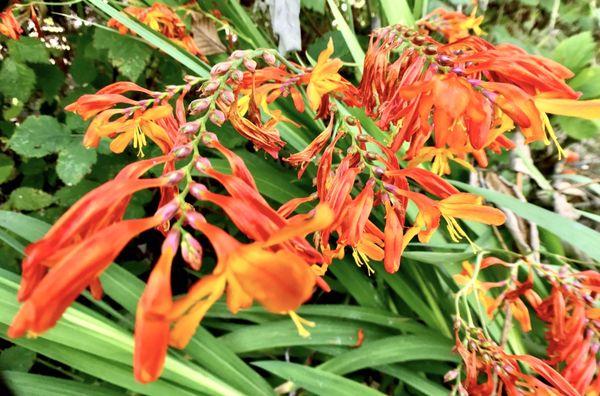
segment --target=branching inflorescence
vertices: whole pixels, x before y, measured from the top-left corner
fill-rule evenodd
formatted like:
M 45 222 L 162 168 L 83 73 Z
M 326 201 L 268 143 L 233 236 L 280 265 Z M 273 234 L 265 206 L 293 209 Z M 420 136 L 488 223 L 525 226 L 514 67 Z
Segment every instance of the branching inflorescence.
M 141 382 L 151 382 L 160 376 L 168 345 L 184 348 L 209 308 L 225 294 L 228 307 L 234 313 L 258 300 L 268 311 L 290 315 L 303 335 L 308 334 L 295 310 L 311 296 L 315 288 L 330 290 L 323 277 L 329 265 L 350 251 L 359 266 L 382 260 L 386 272 L 398 272 L 404 249 L 414 237 L 426 243 L 444 220 L 452 240 L 470 239 L 458 220 L 471 220 L 493 225 L 503 225 L 504 213 L 483 204 L 481 196 L 460 192 L 440 176 L 450 173 L 449 159 L 471 169 L 471 157 L 482 167 L 487 166 L 487 151 L 497 152 L 514 147 L 507 134 L 518 128 L 528 142 L 554 140 L 558 144 L 546 113 L 592 118 L 599 114 L 599 101 L 577 101 L 578 95 L 565 83 L 571 72 L 553 61 L 529 54 L 511 45 L 494 45 L 469 33 L 479 33 L 479 18 L 437 11 L 415 28 L 398 25 L 374 31 L 365 60 L 363 78 L 357 88 L 339 74 L 343 62 L 330 58 L 334 50 L 331 41 L 311 69 L 290 62 L 272 50 L 237 50 L 225 61 L 214 65 L 208 78 L 189 76 L 182 85 L 167 87 L 166 92 L 155 92 L 129 82 L 116 82 L 91 95 L 84 95 L 66 108 L 91 121 L 84 138 L 86 147 L 96 147 L 103 138 L 111 139 L 110 150 L 119 154 L 131 144 L 142 158 L 149 139 L 159 147 L 163 155 L 128 165 L 115 178 L 87 194 L 68 210 L 43 238 L 27 247 L 19 299 L 23 303 L 8 332 L 11 337 L 40 334 L 53 326 L 70 304 L 88 287 L 97 299 L 103 295 L 99 277 L 131 239 L 147 229 L 157 228 L 166 234 L 162 249 L 138 304 L 135 332 L 134 376 Z M 520 296 L 526 296 L 542 320 L 549 323 L 550 365 L 566 364 L 561 374 L 537 358 L 508 355 L 470 320 L 462 321 L 457 301 L 457 349 L 465 361 L 467 377 L 462 386 L 471 392 L 485 394 L 499 386 L 530 391 L 583 391 L 598 379 L 595 360 L 598 339 L 597 310 L 587 302 L 598 292 L 597 273 L 566 276 L 544 272 L 553 284 L 552 296 L 543 301 L 532 292 L 530 283 L 508 282 L 481 285 L 477 280 L 479 270 L 497 264 L 471 243 L 480 256 L 475 272 L 468 264 L 456 283 L 465 285 L 456 301 L 475 289 L 491 315 L 508 303 L 525 331 L 530 320 Z M 296 168 L 301 179 L 311 164 L 317 165 L 313 194 L 291 200 L 275 209 L 261 195 L 244 161 L 219 141 L 218 133 L 210 132 L 227 122 L 256 148 L 276 159 L 287 150 L 276 126 L 289 122 L 278 103 L 288 96 L 298 112 L 312 112 L 327 125 L 305 148 L 282 159 Z M 200 270 L 203 252 L 196 233 L 204 235 L 216 252 L 217 264 L 182 296 L 174 297 L 171 290 L 171 265 L 178 250 L 191 269 Z M 156 4 L 152 8 L 130 10 L 136 17 L 195 52 L 176 16 Z M 161 198 L 156 213 L 148 218 L 126 220 L 122 217 L 133 194 L 140 190 L 159 188 Z M 196 202 L 209 202 L 218 206 L 250 241 L 244 244 L 206 220 Z M 382 139 L 342 109 L 361 106 L 385 133 Z M 230 172 L 217 171 L 205 154 L 212 151 L 226 158 Z M 515 360 L 525 361 L 545 382 L 521 371 Z M 507 288 L 496 301 L 484 293 L 494 286 Z M 147 179 L 144 175 L 155 166 L 163 166 L 162 175 Z M 210 191 L 208 179 L 219 182 L 227 194 Z M 577 332 L 577 345 L 565 345 L 564 336 Z M 411 200 L 419 210 L 411 220 L 406 211 Z M 301 205 L 314 202 L 313 210 L 297 214 Z M 434 30 L 447 38 L 445 44 L 433 39 Z M 385 221 L 379 222 L 373 213 L 383 210 Z M 530 271 L 547 268 L 529 262 Z M 487 374 L 488 381 L 481 385 L 478 374 Z M 124 33 L 128 30 L 115 22 L 110 22 Z M 431 162 L 431 171 L 419 165 Z

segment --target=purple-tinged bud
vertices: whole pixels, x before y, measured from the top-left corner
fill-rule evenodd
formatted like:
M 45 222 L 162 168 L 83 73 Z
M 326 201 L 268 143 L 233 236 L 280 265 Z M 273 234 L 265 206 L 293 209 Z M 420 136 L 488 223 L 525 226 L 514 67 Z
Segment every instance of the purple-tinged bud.
M 276 62 L 276 57 L 270 52 L 264 52 L 262 56 L 264 61 L 269 65 L 273 66 Z
M 215 109 L 210 113 L 209 118 L 212 123 L 218 126 L 222 126 L 226 119 L 225 114 L 221 111 L 217 109 Z
M 167 185 L 172 186 L 174 186 L 178 184 L 185 176 L 185 172 L 182 170 L 178 170 L 167 173 L 164 177 L 166 177 L 168 181 L 167 180 Z
M 243 50 L 236 50 L 232 52 L 229 58 L 232 59 L 242 59 L 246 55 L 247 51 Z
M 233 92 L 229 90 L 223 90 L 220 95 L 220 98 L 223 103 L 228 106 L 230 106 L 235 100 L 235 96 Z
M 376 153 L 368 151 L 365 155 L 365 158 L 369 161 L 374 161 L 378 159 L 378 155 Z
M 444 382 L 450 382 L 456 379 L 458 375 L 458 369 L 453 369 L 449 371 L 444 375 Z
M 171 229 L 166 236 L 161 248 L 161 250 L 163 253 L 167 251 L 167 249 L 170 249 L 174 254 L 177 250 L 179 245 L 180 239 L 180 233 L 178 229 Z
M 377 166 L 378 167 L 374 167 L 373 170 L 374 175 L 378 178 L 381 178 L 385 173 L 385 169 L 381 167 Z
M 195 163 L 195 167 L 198 171 L 203 173 L 206 169 L 211 169 L 212 167 L 211 163 L 210 162 L 207 158 L 203 157 L 201 157 L 197 159 Z
M 451 70 L 451 72 L 455 73 L 458 76 L 463 76 L 465 73 L 464 69 L 460 67 L 453 67 Z
M 231 78 L 234 82 L 238 83 L 242 81 L 244 77 L 243 72 L 239 70 L 235 70 L 231 72 Z
M 195 198 L 199 200 L 203 200 L 204 198 L 204 193 L 208 191 L 207 187 L 205 185 L 198 183 L 192 183 L 189 190 L 190 194 Z
M 156 212 L 155 215 L 161 218 L 163 222 L 165 222 L 169 220 L 175 215 L 179 208 L 179 202 L 177 198 L 174 198 L 173 200 L 159 208 Z
M 205 220 L 204 216 L 197 212 L 192 210 L 185 212 L 185 218 L 188 224 L 196 229 L 196 225 L 199 224 L 206 223 L 206 218 Z
M 437 53 L 437 46 L 433 45 L 429 45 L 425 47 L 423 51 L 426 55 L 430 55 L 430 56 L 438 54 Z
M 473 79 L 469 78 L 471 79 L 467 79 L 467 83 L 468 81 L 473 87 L 477 87 L 481 84 L 481 80 L 477 79 Z
M 189 75 L 185 75 L 183 78 L 184 81 L 189 84 L 195 84 L 201 80 L 201 78 L 196 76 Z
M 190 145 L 185 145 L 183 146 L 178 146 L 173 148 L 172 151 L 175 156 L 177 159 L 181 159 L 185 158 L 190 155 L 193 149 Z
M 211 132 L 206 131 L 208 132 L 203 133 L 201 139 L 202 143 L 207 146 L 210 147 L 211 147 L 214 142 L 218 142 L 219 141 L 217 135 Z
M 255 72 L 257 66 L 257 62 L 255 60 L 246 58 L 246 59 L 243 60 L 244 67 L 249 71 L 253 73 L 254 72 Z
M 231 62 L 222 62 L 215 64 L 211 69 L 210 73 L 213 77 L 217 76 L 222 75 L 228 71 L 231 67 Z
M 200 126 L 200 122 L 198 121 L 191 121 L 184 124 L 179 128 L 179 134 L 190 135 L 194 134 L 199 130 Z
M 181 246 L 182 258 L 193 270 L 197 271 L 201 269 L 203 250 L 201 245 L 190 233 L 185 233 L 182 239 Z
M 436 58 L 437 62 L 441 65 L 443 66 L 447 66 L 453 63 L 451 58 L 448 56 L 444 54 L 439 54 Z
M 204 92 L 207 94 L 211 94 L 215 92 L 220 86 L 220 82 L 216 80 L 209 80 L 202 88 L 203 92 Z
M 189 104 L 188 109 L 191 115 L 195 115 L 205 111 L 209 107 L 211 102 L 210 98 L 200 98 L 202 99 L 197 99 L 193 101 Z
M 394 194 L 396 194 L 399 189 L 395 185 L 387 183 L 384 183 L 384 188 L 388 191 Z

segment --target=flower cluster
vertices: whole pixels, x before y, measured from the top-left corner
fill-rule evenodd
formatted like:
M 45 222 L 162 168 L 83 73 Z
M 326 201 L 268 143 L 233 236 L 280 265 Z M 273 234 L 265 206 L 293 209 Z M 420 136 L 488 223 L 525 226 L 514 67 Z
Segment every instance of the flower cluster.
M 8 37 L 12 39 L 18 39 L 23 32 L 19 22 L 16 19 L 13 12 L 13 7 L 8 7 L 1 12 L 0 13 L 0 34 Z
M 188 32 L 185 25 L 178 15 L 168 6 L 159 2 L 155 2 L 149 7 L 142 7 L 130 6 L 125 8 L 124 12 L 132 16 L 155 31 L 159 32 L 194 55 L 204 56 L 192 37 Z M 107 24 L 108 27 L 117 29 L 121 34 L 125 34 L 129 33 L 129 29 L 115 19 L 110 19 Z
M 110 150 L 119 154 L 132 144 L 142 158 L 149 138 L 161 149 L 163 156 L 138 161 L 124 168 L 114 179 L 88 193 L 55 224 L 46 236 L 27 248 L 19 299 L 23 303 L 8 332 L 11 337 L 40 333 L 52 327 L 81 292 L 89 287 L 95 297 L 101 297 L 100 275 L 134 236 L 154 227 L 165 233 L 161 254 L 153 268 L 136 312 L 134 370 L 137 381 L 150 382 L 159 377 L 169 345 L 183 349 L 210 307 L 225 294 L 228 308 L 235 313 L 257 301 L 270 312 L 289 314 L 303 336 L 307 323 L 294 312 L 318 288 L 330 290 L 323 276 L 334 261 L 350 251 L 356 262 L 373 270 L 369 261 L 383 262 L 383 268 L 391 274 L 399 270 L 403 250 L 414 237 L 425 244 L 444 221 L 452 240 L 471 239 L 458 220 L 478 221 L 490 225 L 503 225 L 504 213 L 484 205 L 481 197 L 459 191 L 439 176 L 449 172 L 448 158 L 470 166 L 467 153 L 485 165 L 485 149 L 496 151 L 513 146 L 505 133 L 517 125 L 530 141 L 546 139 L 547 113 L 555 111 L 555 107 L 596 110 L 573 99 L 579 96 L 563 83 L 570 73 L 559 65 L 509 46 L 495 46 L 471 36 L 443 45 L 422 33 L 401 26 L 375 31 L 367 54 L 363 79 L 357 88 L 339 74 L 343 62 L 331 58 L 333 47 L 331 41 L 311 68 L 292 63 L 271 50 L 234 51 L 228 59 L 214 65 L 207 77 L 186 76 L 184 83 L 157 93 L 129 82 L 119 82 L 82 97 L 66 108 L 91 121 L 84 137 L 86 147 L 96 147 L 102 139 L 111 139 Z M 261 196 L 253 176 L 240 156 L 219 141 L 218 128 L 227 122 L 257 149 L 297 167 L 299 179 L 314 165 L 314 192 L 274 208 Z M 324 127 L 303 150 L 291 154 L 277 128 L 283 123 L 294 123 L 281 111 L 283 101 L 290 101 L 297 112 L 306 112 Z M 523 375 L 514 360 L 521 358 L 490 350 L 496 365 L 484 361 L 482 349 L 468 349 L 470 378 L 498 366 L 507 370 L 505 385 L 522 387 Z M 172 38 L 183 40 L 184 29 L 176 15 L 157 2 L 149 9 L 127 9 L 144 23 Z M 159 188 L 161 197 L 156 214 L 146 218 L 124 221 L 123 214 L 134 192 Z M 173 260 L 178 253 L 193 270 L 203 270 L 200 279 L 182 296 L 173 296 L 170 277 Z M 207 202 L 221 209 L 249 242 L 243 243 L 210 222 L 201 213 Z M 383 130 L 394 130 L 385 142 L 361 120 L 344 112 L 343 106 L 361 107 Z M 571 389 L 567 382 L 547 373 L 546 365 L 530 359 L 528 363 L 558 390 Z M 216 253 L 216 265 L 208 270 L 202 266 L 203 248 L 197 237 L 203 234 Z M 224 157 L 229 165 L 229 173 L 215 168 L 210 159 L 215 155 Z M 520 309 L 520 292 L 512 291 L 503 298 Z M 142 177 L 151 167 L 163 166 L 160 177 Z M 414 203 L 419 211 L 414 219 L 407 215 L 409 202 Z M 434 158 L 432 172 L 415 165 Z M 531 389 L 545 389 L 542 382 L 526 382 Z M 574 318 L 581 314 L 574 308 L 563 308 Z M 391 60 L 394 50 L 401 49 L 399 59 Z M 566 361 L 556 345 L 553 354 Z M 313 208 L 303 212 L 298 209 L 304 204 Z M 540 312 L 550 308 L 540 302 Z

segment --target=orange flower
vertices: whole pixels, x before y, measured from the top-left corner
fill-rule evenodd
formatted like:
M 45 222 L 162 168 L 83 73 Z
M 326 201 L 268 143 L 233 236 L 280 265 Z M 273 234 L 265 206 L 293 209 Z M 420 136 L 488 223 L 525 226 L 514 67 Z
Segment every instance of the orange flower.
M 307 263 L 297 254 L 290 250 L 273 248 L 295 237 L 301 237 L 327 226 L 333 219 L 331 210 L 324 205 L 318 205 L 313 215 L 296 217 L 266 240 L 249 244 L 242 244 L 218 228 L 209 224 L 198 214 L 188 213 L 188 224 L 205 234 L 217 252 L 218 262 L 212 274 L 203 278 L 191 288 L 187 295 L 175 302 L 171 315 L 175 322 L 171 335 L 171 345 L 182 348 L 188 343 L 207 310 L 226 290 L 228 307 L 234 314 L 240 309 L 250 306 L 253 300 L 258 300 L 267 310 L 277 313 L 285 313 L 296 309 L 311 296 L 316 280 L 316 276 Z
M 130 6 L 125 8 L 124 12 L 131 15 L 155 31 L 159 32 L 187 50 L 194 55 L 202 55 L 201 51 L 196 45 L 192 37 L 186 31 L 186 26 L 173 10 L 166 5 L 158 2 L 154 2 L 151 7 L 140 7 Z M 107 24 L 108 27 L 115 28 L 122 34 L 127 34 L 130 30 L 115 19 L 110 19 Z
M 146 287 L 139 300 L 136 314 L 135 333 L 134 368 L 135 378 L 144 384 L 158 379 L 162 371 L 169 343 L 170 323 L 169 315 L 172 308 L 171 277 L 171 265 L 179 244 L 179 231 L 171 230 L 163 242 L 161 255 L 148 279 Z
M 426 243 L 438 227 L 442 216 L 446 221 L 448 230 L 453 241 L 457 242 L 464 237 L 468 238 L 466 233 L 459 224 L 456 219 L 470 220 L 492 225 L 500 225 L 504 223 L 505 219 L 504 214 L 500 210 L 482 205 L 483 198 L 474 194 L 464 193 L 457 193 L 438 201 L 433 200 L 422 194 L 400 189 L 394 186 L 387 185 L 388 189 L 397 196 L 405 196 L 414 202 L 420 210 L 413 226 L 406 232 L 405 241 L 406 245 L 417 234 L 420 242 Z
M 324 148 L 328 144 L 333 132 L 334 117 L 331 117 L 328 125 L 308 146 L 298 153 L 293 154 L 286 158 L 284 158 L 284 161 L 289 162 L 292 166 L 299 167 L 298 178 L 301 178 L 308 165 Z
M 456 12 L 448 11 L 442 8 L 438 8 L 433 11 L 422 19 L 418 24 L 425 27 L 430 30 L 439 32 L 451 43 L 469 36 L 471 31 L 478 37 L 486 33 L 479 27 L 483 21 L 483 16 L 476 17 L 477 7 L 474 7 L 470 15 L 467 16 L 460 12 Z
M 4 35 L 12 39 L 17 40 L 20 36 L 23 31 L 19 23 L 16 19 L 13 14 L 13 6 L 7 7 L 4 11 L 0 12 L 0 34 Z
M 307 87 L 307 93 L 310 107 L 314 112 L 319 108 L 323 96 L 336 91 L 343 90 L 348 87 L 348 83 L 344 80 L 338 72 L 341 68 L 343 64 L 340 59 L 329 59 L 333 53 L 334 49 L 332 40 L 330 38 L 326 49 L 319 54 L 316 65 L 310 73 L 310 78 Z

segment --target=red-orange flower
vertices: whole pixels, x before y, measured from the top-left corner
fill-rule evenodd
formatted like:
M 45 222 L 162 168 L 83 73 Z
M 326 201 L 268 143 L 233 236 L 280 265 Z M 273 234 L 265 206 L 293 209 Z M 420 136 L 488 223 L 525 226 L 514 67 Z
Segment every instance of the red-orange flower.
M 0 34 L 4 35 L 12 39 L 18 39 L 23 31 L 19 23 L 14 16 L 13 11 L 13 7 L 7 7 L 4 11 L 0 12 Z
M 38 334 L 52 327 L 66 309 L 84 289 L 90 285 L 97 289 L 99 285 L 97 278 L 132 238 L 142 232 L 165 222 L 173 215 L 177 205 L 168 205 L 159 210 L 154 216 L 142 219 L 130 220 L 122 220 L 126 208 L 133 193 L 142 189 L 164 186 L 171 182 L 169 176 L 155 179 L 138 179 L 152 166 L 167 161 L 169 156 L 132 164 L 122 170 L 115 179 L 101 186 L 87 194 L 64 214 L 42 239 L 30 245 L 25 249 L 26 257 L 23 263 L 23 277 L 18 297 L 23 303 L 9 330 L 10 337 L 19 337 L 27 333 Z

